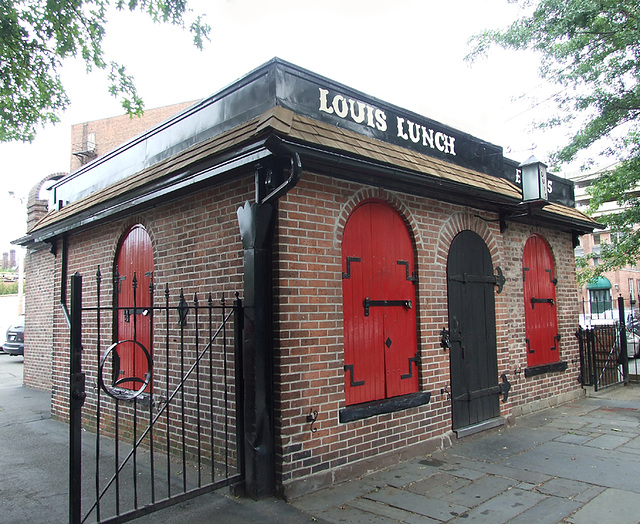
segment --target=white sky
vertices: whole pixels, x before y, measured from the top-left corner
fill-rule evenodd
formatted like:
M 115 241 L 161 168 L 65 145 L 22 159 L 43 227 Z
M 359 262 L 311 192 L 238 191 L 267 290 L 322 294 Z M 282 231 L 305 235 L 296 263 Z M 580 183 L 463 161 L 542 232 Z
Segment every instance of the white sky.
M 555 88 L 541 81 L 537 74 L 538 60 L 533 54 L 492 50 L 488 58 L 469 65 L 463 59 L 468 51 L 468 37 L 487 28 L 503 28 L 518 16 L 520 9 L 504 0 L 370 0 L 190 0 L 195 12 L 204 12 L 213 32 L 204 52 L 200 52 L 192 45 L 189 33 L 178 28 L 152 24 L 145 15 L 117 14 L 110 19 L 105 46 L 107 58 L 123 62 L 134 77 L 147 108 L 152 108 L 207 97 L 275 56 L 394 104 L 442 122 L 503 147 L 506 156 L 522 162 L 533 152 L 542 161 L 564 140 L 564 131 L 543 132 L 534 128 L 533 123 L 544 119 L 555 107 L 545 100 Z M 18 197 L 26 197 L 31 187 L 48 174 L 70 170 L 70 125 L 123 114 L 118 101 L 109 96 L 103 71 L 87 75 L 81 61 L 71 61 L 65 66 L 63 79 L 72 103 L 60 124 L 42 129 L 33 144 L 0 144 L 0 170 L 3 186 L 0 190 L 0 210 L 3 226 L 0 230 L 0 252 L 10 249 L 9 241 L 25 234 L 26 216 Z

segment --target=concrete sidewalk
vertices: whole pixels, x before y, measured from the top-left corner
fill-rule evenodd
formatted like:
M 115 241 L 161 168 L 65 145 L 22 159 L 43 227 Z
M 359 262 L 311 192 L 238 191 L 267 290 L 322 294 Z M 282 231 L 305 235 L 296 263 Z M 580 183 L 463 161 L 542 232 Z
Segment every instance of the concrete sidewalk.
M 313 493 L 293 502 L 294 506 L 330 522 L 369 523 L 405 522 L 410 523 L 482 523 L 555 524 L 561 522 L 580 524 L 636 524 L 640 522 L 640 386 L 615 388 L 560 406 L 517 419 L 516 425 L 461 439 L 450 448 L 372 474 L 357 480 Z
M 288 504 L 275 498 L 259 501 L 231 497 L 227 490 L 208 494 L 135 520 L 136 523 L 218 523 L 270 522 L 427 523 L 435 522 L 526 523 L 623 524 L 640 522 L 640 386 L 615 388 L 575 402 L 517 419 L 515 426 L 478 434 L 458 441 L 450 448 L 376 472 L 362 478 L 307 495 Z M 68 425 L 50 418 L 50 394 L 22 387 L 22 359 L 0 354 L 0 522 L 8 524 L 31 522 L 68 523 Z

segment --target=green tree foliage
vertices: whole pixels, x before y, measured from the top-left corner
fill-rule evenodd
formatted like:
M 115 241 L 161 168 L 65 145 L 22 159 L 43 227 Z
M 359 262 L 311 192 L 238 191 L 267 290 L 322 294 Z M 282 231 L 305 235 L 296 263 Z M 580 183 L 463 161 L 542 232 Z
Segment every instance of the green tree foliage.
M 577 130 L 550 160 L 561 163 L 573 161 L 581 151 L 589 150 L 589 155 L 608 156 L 615 167 L 598 178 L 591 188 L 591 210 L 595 212 L 604 202 L 618 202 L 626 206 L 622 213 L 604 216 L 598 220 L 612 229 L 614 241 L 602 248 L 600 267 L 591 268 L 582 260 L 583 279 L 636 261 L 640 255 L 640 234 L 632 228 L 634 224 L 640 224 L 640 71 L 640 0 L 509 0 L 522 6 L 524 15 L 504 30 L 487 30 L 472 39 L 473 48 L 468 58 L 472 60 L 495 45 L 512 50 L 530 49 L 538 52 L 541 58 L 540 74 L 544 78 L 561 86 L 555 97 L 559 109 L 557 114 L 541 126 L 571 125 Z
M 107 16 L 110 6 L 120 10 L 139 11 L 147 14 L 154 22 L 171 24 L 184 27 L 191 12 L 184 0 L 0 0 L 0 141 L 32 141 L 38 129 L 47 123 L 59 121 L 59 116 L 70 103 L 60 77 L 60 71 L 63 61 L 68 58 L 82 58 L 89 72 L 94 68 L 107 70 L 109 74 L 109 93 L 120 98 L 125 111 L 132 116 L 143 113 L 143 102 L 137 92 L 133 79 L 122 64 L 109 60 L 104 56 L 102 45 L 107 25 Z M 210 32 L 210 27 L 204 23 L 201 16 L 197 16 L 188 24 L 195 46 L 201 49 Z

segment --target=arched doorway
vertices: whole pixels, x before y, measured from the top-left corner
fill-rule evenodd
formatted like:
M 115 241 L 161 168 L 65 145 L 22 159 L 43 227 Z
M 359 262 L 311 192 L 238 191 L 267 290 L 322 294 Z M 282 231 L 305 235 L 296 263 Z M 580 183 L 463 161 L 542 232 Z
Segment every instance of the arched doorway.
M 454 430 L 473 425 L 499 416 L 499 398 L 496 389 L 498 375 L 495 315 L 495 280 L 490 252 L 482 238 L 474 231 L 464 230 L 453 239 L 449 252 L 447 263 L 448 301 L 448 315 L 450 339 L 450 365 L 452 408 L 452 426 Z

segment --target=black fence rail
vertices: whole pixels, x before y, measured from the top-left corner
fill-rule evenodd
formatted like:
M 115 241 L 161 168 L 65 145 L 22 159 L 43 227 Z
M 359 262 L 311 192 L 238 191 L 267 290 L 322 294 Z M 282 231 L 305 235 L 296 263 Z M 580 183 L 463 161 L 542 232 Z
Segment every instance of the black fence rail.
M 581 373 L 583 385 L 592 386 L 597 390 L 604 387 L 624 382 L 624 376 L 621 363 L 621 354 L 619 340 L 620 330 L 618 325 L 601 325 L 584 329 L 580 328 L 578 333 L 581 361 Z
M 589 303 L 589 309 L 583 300 L 580 318 L 581 324 L 576 335 L 579 341 L 581 370 L 581 380 L 584 386 L 593 386 L 595 390 L 616 384 L 628 382 L 630 367 L 636 369 L 635 357 L 640 347 L 640 334 L 633 326 L 634 315 L 626 316 L 624 299 L 621 295 L 613 306 L 609 300 L 606 308 L 598 306 L 594 311 L 593 304 Z
M 640 301 L 632 295 L 626 297 L 619 295 L 617 299 L 612 300 L 610 296 L 592 296 L 589 300 L 581 299 L 579 303 L 580 325 L 583 329 L 595 329 L 596 332 L 601 331 L 606 332 L 609 326 L 616 326 L 619 331 L 617 345 L 626 348 L 627 370 L 627 380 L 640 383 L 640 311 L 638 307 Z M 586 367 L 585 372 L 587 376 L 583 376 L 584 385 L 592 385 L 593 378 L 589 378 L 591 372 L 589 359 L 581 355 Z M 626 341 L 622 345 L 620 341 L 623 330 Z M 621 363 L 625 357 L 620 351 L 618 355 Z M 587 344 L 586 340 L 582 342 L 586 352 Z M 595 335 L 596 341 L 600 335 Z
M 123 522 L 221 487 L 242 482 L 243 465 L 241 399 L 241 352 L 239 348 L 243 306 L 237 295 L 231 303 L 223 298 L 215 301 L 210 294 L 203 301 L 197 294 L 188 302 L 181 291 L 173 296 L 166 285 L 157 305 L 154 285 L 149 286 L 149 297 L 141 297 L 134 280 L 129 304 L 119 304 L 115 294 L 105 307 L 99 270 L 95 282 L 95 291 L 84 296 L 90 304 L 83 306 L 82 276 L 76 274 L 71 279 L 70 460 L 70 522 Z M 117 334 L 126 332 L 127 338 L 119 339 Z

